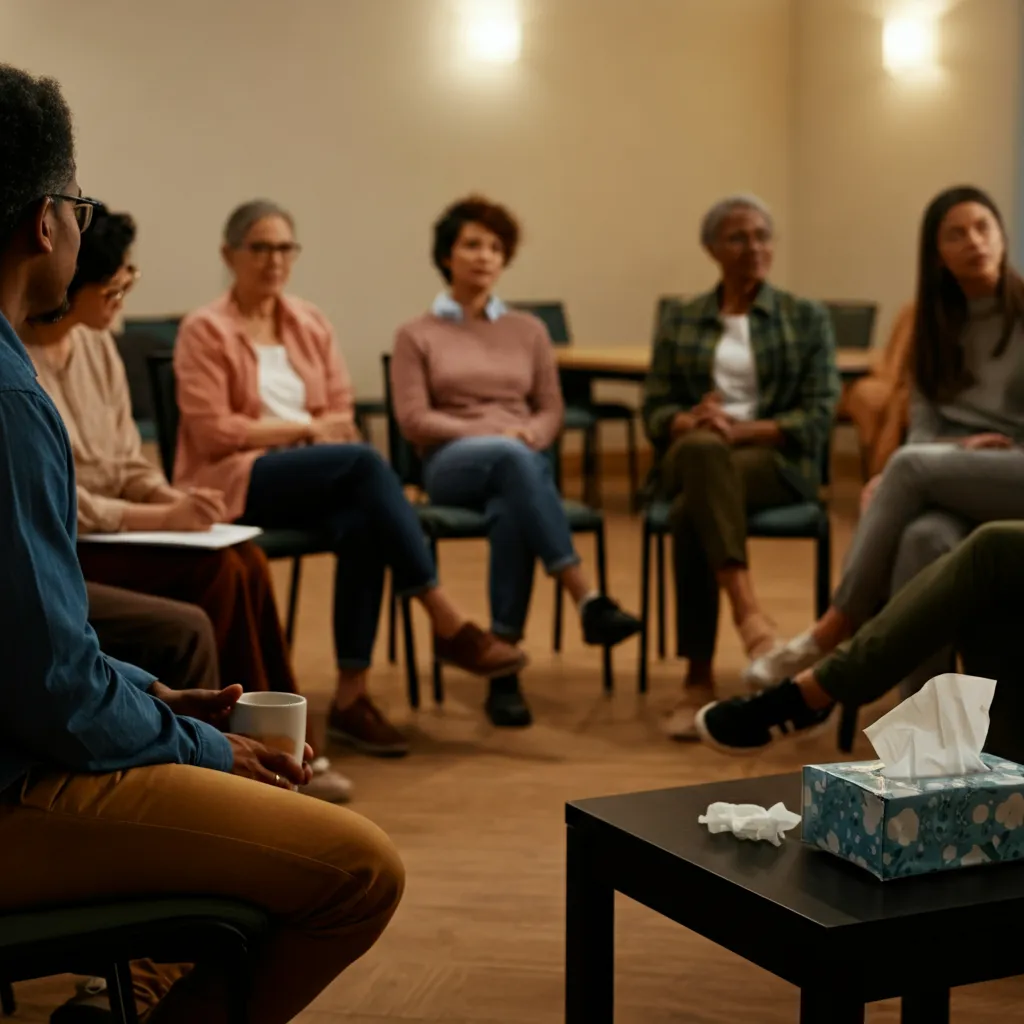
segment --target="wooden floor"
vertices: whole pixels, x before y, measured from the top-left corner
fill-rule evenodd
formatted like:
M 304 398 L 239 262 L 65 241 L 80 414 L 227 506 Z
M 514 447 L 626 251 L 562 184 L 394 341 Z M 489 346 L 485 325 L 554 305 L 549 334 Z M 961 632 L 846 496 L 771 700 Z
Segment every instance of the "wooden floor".
M 387 664 L 382 631 L 373 683 L 375 695 L 410 732 L 414 753 L 403 761 L 385 762 L 337 754 L 336 765 L 356 781 L 356 808 L 388 830 L 405 856 L 409 880 L 406 898 L 387 934 L 375 949 L 333 984 L 299 1020 L 307 1024 L 378 1024 L 427 1021 L 448 1024 L 554 1024 L 562 1019 L 563 897 L 563 805 L 566 799 L 772 773 L 836 756 L 831 738 L 747 761 L 729 759 L 696 745 L 673 744 L 660 736 L 659 720 L 680 694 L 681 665 L 672 661 L 653 664 L 651 693 L 642 700 L 635 693 L 636 642 L 628 642 L 615 653 L 617 691 L 611 700 L 600 693 L 599 657 L 581 645 L 573 618 L 568 616 L 567 647 L 558 657 L 550 649 L 551 586 L 539 577 L 526 643 L 534 662 L 523 680 L 538 723 L 523 733 L 494 731 L 481 715 L 481 684 L 451 672 L 446 705 L 410 714 L 405 703 L 402 670 Z M 797 1019 L 797 992 L 784 982 L 620 897 L 618 902 L 617 1023 L 631 1024 L 723 1024 L 736 1021 L 791 1022 Z M 752 558 L 758 588 L 766 606 L 786 634 L 805 626 L 812 614 L 812 546 L 805 542 L 754 541 Z M 331 565 L 328 559 L 308 559 L 295 658 L 301 684 L 319 708 L 325 707 L 334 679 L 328 623 Z M 625 497 L 606 484 L 612 590 L 627 606 L 638 608 L 639 523 L 624 512 Z M 484 546 L 467 542 L 442 548 L 442 578 L 460 602 L 486 622 Z M 954 996 L 954 1020 L 981 1024 L 1018 1017 L 1024 984 L 1011 981 L 959 989 Z M 842 465 L 833 495 L 836 571 L 849 540 L 856 494 L 852 460 Z M 18 986 L 22 1020 L 41 1021 L 70 991 L 68 979 Z M 743 658 L 728 621 L 720 641 L 721 689 L 736 688 Z M 896 1002 L 872 1006 L 871 1022 L 898 1021 Z M 899 971 L 899 950 L 877 950 L 879 969 Z M 985 936 L 950 936 L 950 941 L 987 941 Z M 421 622 L 421 657 L 427 653 L 426 632 Z M 857 752 L 870 757 L 870 749 L 860 736 Z M 864 715 L 865 723 L 884 709 L 884 704 Z

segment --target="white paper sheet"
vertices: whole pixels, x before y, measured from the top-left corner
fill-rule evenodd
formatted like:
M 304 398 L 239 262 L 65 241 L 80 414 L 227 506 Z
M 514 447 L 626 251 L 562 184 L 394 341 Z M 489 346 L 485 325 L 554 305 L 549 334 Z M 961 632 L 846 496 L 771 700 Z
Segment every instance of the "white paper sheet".
M 78 537 L 80 542 L 138 545 L 151 545 L 216 550 L 236 545 L 252 539 L 263 532 L 259 527 L 234 524 L 215 524 L 210 530 L 201 532 L 146 531 L 102 534 L 90 534 Z

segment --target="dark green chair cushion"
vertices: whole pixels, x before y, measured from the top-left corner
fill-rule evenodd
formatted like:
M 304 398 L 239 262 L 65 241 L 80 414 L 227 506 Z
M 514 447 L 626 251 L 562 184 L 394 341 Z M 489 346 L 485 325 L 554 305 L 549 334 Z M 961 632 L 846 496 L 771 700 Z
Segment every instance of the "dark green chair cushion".
M 38 944 L 82 937 L 92 944 L 102 940 L 103 935 L 129 929 L 154 928 L 186 920 L 220 922 L 232 925 L 249 936 L 259 936 L 267 931 L 270 922 L 264 912 L 250 905 L 230 900 L 198 897 L 187 897 L 133 901 L 49 909 L 0 916 L 0 952 Z M 82 952 L 89 954 L 92 950 L 85 948 Z
M 748 520 L 748 531 L 751 536 L 790 538 L 816 538 L 827 523 L 827 511 L 819 502 L 804 502 L 766 510 L 752 514 Z M 647 519 L 650 532 L 664 533 L 669 531 L 670 502 L 664 501 L 655 501 L 648 508 Z
M 261 548 L 270 559 L 285 558 L 322 553 L 331 550 L 332 546 L 330 539 L 325 535 L 314 530 L 284 529 L 266 530 L 253 541 Z
M 473 539 L 486 537 L 488 533 L 488 522 L 485 514 L 474 510 L 459 507 L 418 504 L 415 508 L 426 533 L 435 540 L 452 539 Z M 600 529 L 603 520 L 601 513 L 579 502 L 564 500 L 563 505 L 571 530 L 578 533 L 593 532 Z
M 596 426 L 598 422 L 598 418 L 593 408 L 579 405 L 566 405 L 563 426 L 565 430 L 588 430 Z

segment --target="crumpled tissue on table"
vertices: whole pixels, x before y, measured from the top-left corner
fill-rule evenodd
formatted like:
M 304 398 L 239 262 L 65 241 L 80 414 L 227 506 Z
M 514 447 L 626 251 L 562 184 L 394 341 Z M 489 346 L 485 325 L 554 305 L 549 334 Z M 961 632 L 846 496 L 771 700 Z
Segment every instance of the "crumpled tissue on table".
M 767 809 L 758 805 L 718 802 L 710 804 L 706 812 L 698 817 L 698 822 L 706 825 L 712 834 L 730 831 L 740 839 L 756 841 L 766 840 L 779 847 L 785 832 L 793 828 L 801 822 L 801 816 L 788 810 L 781 801 Z

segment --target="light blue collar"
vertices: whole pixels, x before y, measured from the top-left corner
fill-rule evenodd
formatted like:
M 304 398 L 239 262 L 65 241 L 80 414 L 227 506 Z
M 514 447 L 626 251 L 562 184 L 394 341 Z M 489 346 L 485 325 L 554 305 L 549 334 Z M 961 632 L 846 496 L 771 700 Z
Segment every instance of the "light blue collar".
M 438 317 L 455 322 L 462 322 L 464 318 L 463 308 L 446 291 L 438 294 L 432 305 L 432 314 Z M 495 321 L 507 313 L 508 309 L 504 302 L 494 294 L 489 299 L 484 309 L 485 318 L 489 321 Z

